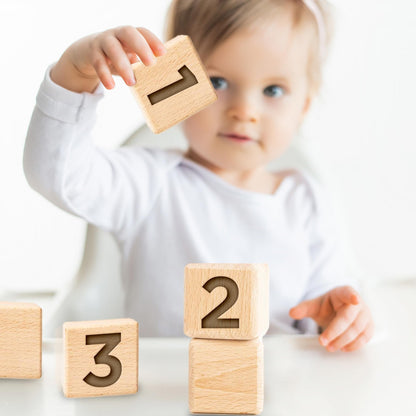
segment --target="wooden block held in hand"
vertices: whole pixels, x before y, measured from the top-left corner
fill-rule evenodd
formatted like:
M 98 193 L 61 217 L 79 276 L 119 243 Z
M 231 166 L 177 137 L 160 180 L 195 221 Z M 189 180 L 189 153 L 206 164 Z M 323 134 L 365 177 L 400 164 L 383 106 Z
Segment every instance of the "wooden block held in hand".
M 244 414 L 258 414 L 263 410 L 264 392 L 264 362 L 263 341 L 258 338 L 253 340 L 243 341 L 228 340 L 194 339 L 190 340 L 189 355 L 189 408 L 192 413 L 221 413 Z
M 267 332 L 269 325 L 269 269 L 267 264 L 202 264 L 188 264 L 185 268 L 185 293 L 184 332 L 188 337 L 222 339 L 252 339 L 263 336 Z
M 89 397 L 132 394 L 138 392 L 138 323 L 132 319 L 114 319 L 110 320 L 67 322 L 63 325 L 64 347 L 64 393 L 66 397 Z
M 181 34 L 166 43 L 167 53 L 156 58 L 156 63 L 151 66 L 145 66 L 141 61 L 132 65 L 136 80 L 136 85 L 131 87 L 134 94 L 142 108 L 148 124 L 154 133 L 159 133 L 203 109 L 217 99 L 216 94 L 209 79 L 204 70 L 199 57 L 189 37 Z
M 41 377 L 42 363 L 42 309 L 37 305 L 32 303 L 12 302 L 0 302 L 0 378 L 25 378 L 32 379 Z

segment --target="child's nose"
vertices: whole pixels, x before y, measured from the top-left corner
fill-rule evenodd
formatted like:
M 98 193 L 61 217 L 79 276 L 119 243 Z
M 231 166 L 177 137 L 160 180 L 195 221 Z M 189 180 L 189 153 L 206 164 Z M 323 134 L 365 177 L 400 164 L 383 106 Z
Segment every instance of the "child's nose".
M 256 123 L 259 119 L 259 113 L 258 109 L 253 101 L 246 97 L 247 98 L 240 98 L 233 101 L 229 106 L 226 112 L 228 117 L 232 118 L 239 121 L 251 122 Z

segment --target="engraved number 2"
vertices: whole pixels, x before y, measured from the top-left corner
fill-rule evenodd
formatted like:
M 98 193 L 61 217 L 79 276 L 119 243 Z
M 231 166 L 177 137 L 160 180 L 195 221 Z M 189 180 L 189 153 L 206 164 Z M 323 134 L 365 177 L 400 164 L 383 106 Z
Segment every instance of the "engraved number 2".
M 91 372 L 83 379 L 89 385 L 96 387 L 107 387 L 115 383 L 120 378 L 122 371 L 122 366 L 119 359 L 109 354 L 121 341 L 121 333 L 111 333 L 107 334 L 86 335 L 86 345 L 99 344 L 105 344 L 103 348 L 93 357 L 96 364 L 104 364 L 110 366 L 110 373 L 105 377 L 97 376 Z
M 224 313 L 233 306 L 237 299 L 239 292 L 237 284 L 231 278 L 223 276 L 217 276 L 208 280 L 203 286 L 203 288 L 210 292 L 217 287 L 224 287 L 227 291 L 227 295 L 223 302 L 220 304 L 202 319 L 202 328 L 239 328 L 239 318 L 218 318 Z

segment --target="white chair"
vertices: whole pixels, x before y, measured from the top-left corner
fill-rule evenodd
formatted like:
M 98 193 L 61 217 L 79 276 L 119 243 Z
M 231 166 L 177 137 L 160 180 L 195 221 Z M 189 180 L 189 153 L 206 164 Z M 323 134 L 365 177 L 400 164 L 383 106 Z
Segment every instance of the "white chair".
M 56 295 L 48 314 L 49 318 L 45 317 L 44 333 L 46 337 L 52 337 L 61 336 L 62 324 L 67 321 L 123 318 L 124 295 L 120 275 L 120 254 L 117 246 L 110 233 L 101 230 L 88 224 L 83 260 L 78 272 L 74 279 Z M 144 125 L 139 128 L 125 141 L 124 146 L 139 145 L 147 147 L 172 148 L 186 149 L 187 144 L 180 128 L 176 126 L 156 136 Z M 274 162 L 271 167 L 275 169 L 282 168 L 301 168 L 317 176 L 313 166 L 297 145 L 296 141 L 278 162 Z

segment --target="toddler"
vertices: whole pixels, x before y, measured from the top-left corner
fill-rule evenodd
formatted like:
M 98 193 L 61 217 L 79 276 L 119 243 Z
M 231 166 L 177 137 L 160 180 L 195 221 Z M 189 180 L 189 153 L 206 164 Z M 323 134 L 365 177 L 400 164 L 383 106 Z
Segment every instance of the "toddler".
M 90 134 L 94 125 L 96 106 L 103 96 L 103 91 L 114 87 L 113 75 L 119 75 L 129 87 L 142 81 L 134 79 L 131 64 L 139 60 L 150 66 L 165 52 L 164 44 L 148 29 L 123 26 L 85 37 L 70 45 L 57 62 L 49 67 L 38 94 L 25 145 L 24 166 L 26 176 L 31 186 L 59 207 L 111 232 L 119 245 L 122 255 L 122 276 L 125 293 L 125 315 L 140 322 L 142 336 L 183 336 L 183 275 L 187 263 L 267 263 L 270 268 L 270 333 L 320 332 L 320 343 L 330 351 L 353 351 L 363 346 L 373 335 L 373 321 L 368 307 L 359 295 L 355 282 L 345 273 L 323 191 L 308 174 L 297 170 L 271 171 L 266 166 L 287 149 L 299 128 L 321 83 L 321 69 L 329 39 L 327 7 L 323 0 L 178 0 L 172 2 L 167 21 L 167 39 L 180 34 L 190 35 L 219 97 L 215 103 L 181 123 L 189 147 L 186 152 L 127 146 L 112 150 L 99 149 L 92 142 Z

